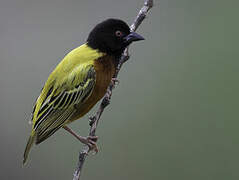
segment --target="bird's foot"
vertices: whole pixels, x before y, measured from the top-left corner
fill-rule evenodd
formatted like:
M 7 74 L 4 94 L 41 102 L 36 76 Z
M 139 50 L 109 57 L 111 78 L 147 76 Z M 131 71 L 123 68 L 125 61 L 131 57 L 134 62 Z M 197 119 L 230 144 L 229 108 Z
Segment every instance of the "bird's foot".
M 75 137 L 82 143 L 88 146 L 89 147 L 89 151 L 95 150 L 94 151 L 96 154 L 99 150 L 97 146 L 96 141 L 98 140 L 98 136 L 90 136 L 84 137 L 77 134 L 70 128 L 68 126 L 64 126 L 63 128 Z
M 86 137 L 82 137 L 82 141 L 80 141 L 89 147 L 89 151 L 88 152 L 92 151 L 93 149 L 94 153 L 95 154 L 99 152 L 99 151 L 96 141 L 98 140 L 98 136 L 88 136 Z

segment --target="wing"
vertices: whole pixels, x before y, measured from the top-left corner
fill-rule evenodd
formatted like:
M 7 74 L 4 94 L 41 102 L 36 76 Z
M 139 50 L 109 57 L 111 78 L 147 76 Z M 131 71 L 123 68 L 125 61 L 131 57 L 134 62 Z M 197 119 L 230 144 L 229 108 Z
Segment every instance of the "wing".
M 77 67 L 70 72 L 67 76 L 61 79 L 48 80 L 43 90 L 36 103 L 33 120 L 33 128 L 37 134 L 36 144 L 41 142 L 50 136 L 65 124 L 70 118 L 74 113 L 76 111 L 75 107 L 76 103 L 79 107 L 90 95 L 94 87 L 96 79 L 96 74 L 93 65 L 89 64 L 82 64 Z

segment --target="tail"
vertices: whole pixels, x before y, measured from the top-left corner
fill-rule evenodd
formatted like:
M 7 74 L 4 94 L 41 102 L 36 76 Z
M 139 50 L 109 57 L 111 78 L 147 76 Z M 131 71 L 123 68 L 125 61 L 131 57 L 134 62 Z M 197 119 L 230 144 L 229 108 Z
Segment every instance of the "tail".
M 33 144 L 35 140 L 35 134 L 31 134 L 31 135 L 28 140 L 24 153 L 23 165 L 25 165 L 26 161 L 27 161 L 28 155 Z

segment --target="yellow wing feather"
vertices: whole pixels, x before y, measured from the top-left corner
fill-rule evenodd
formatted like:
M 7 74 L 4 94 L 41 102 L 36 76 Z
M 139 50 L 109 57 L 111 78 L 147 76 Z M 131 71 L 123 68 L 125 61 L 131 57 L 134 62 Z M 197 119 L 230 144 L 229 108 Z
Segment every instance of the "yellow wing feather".
M 33 127 L 37 119 L 37 113 L 40 109 L 43 103 L 50 91 L 52 87 L 53 87 L 52 91 L 57 95 L 61 93 L 63 89 L 69 90 L 74 88 L 75 82 L 83 82 L 84 78 L 84 77 L 87 73 L 89 65 L 93 65 L 95 59 L 101 58 L 104 54 L 105 53 L 101 53 L 97 50 L 95 50 L 91 48 L 85 44 L 83 44 L 83 45 L 73 50 L 64 57 L 64 58 L 50 75 L 43 88 L 42 92 L 37 100 L 36 105 L 36 107 L 33 116 Z

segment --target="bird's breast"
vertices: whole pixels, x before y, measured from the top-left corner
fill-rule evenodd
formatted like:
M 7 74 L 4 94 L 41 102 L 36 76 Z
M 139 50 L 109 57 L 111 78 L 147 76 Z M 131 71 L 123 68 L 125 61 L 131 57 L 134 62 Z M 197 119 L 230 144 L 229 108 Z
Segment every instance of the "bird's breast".
M 94 63 L 94 68 L 96 72 L 96 82 L 93 90 L 90 96 L 79 108 L 76 113 L 72 118 L 72 121 L 77 119 L 81 117 L 87 113 L 105 94 L 113 76 L 115 72 L 115 61 L 113 57 L 106 55 L 95 60 Z
M 96 82 L 95 87 L 92 94 L 94 93 L 95 94 L 91 96 L 95 96 L 96 99 L 97 97 L 100 99 L 103 97 L 106 92 L 107 89 L 115 72 L 115 65 L 113 57 L 109 56 L 105 56 L 95 61 L 94 65 L 96 73 Z

